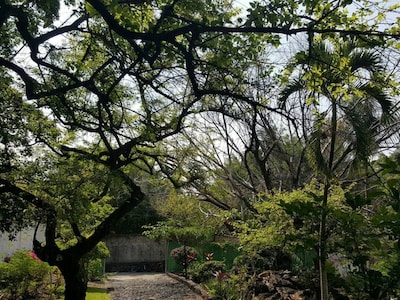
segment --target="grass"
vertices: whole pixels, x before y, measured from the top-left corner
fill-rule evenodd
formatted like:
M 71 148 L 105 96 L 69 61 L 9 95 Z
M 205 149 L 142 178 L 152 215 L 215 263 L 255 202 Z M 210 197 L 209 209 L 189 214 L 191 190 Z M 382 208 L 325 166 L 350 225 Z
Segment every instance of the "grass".
M 105 288 L 93 287 L 88 287 L 86 296 L 86 300 L 110 300 L 110 297 Z

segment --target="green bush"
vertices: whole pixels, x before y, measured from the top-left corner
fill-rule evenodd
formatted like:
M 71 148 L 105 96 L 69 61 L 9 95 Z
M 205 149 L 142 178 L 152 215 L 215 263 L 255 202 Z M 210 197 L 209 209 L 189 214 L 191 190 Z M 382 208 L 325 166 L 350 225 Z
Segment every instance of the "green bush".
M 98 281 L 103 279 L 104 274 L 103 259 L 97 258 L 98 259 L 93 259 L 89 260 L 86 264 L 86 267 L 87 277 L 89 281 Z
M 204 285 L 204 286 L 212 297 L 213 300 L 236 300 L 243 299 L 245 298 L 241 298 L 239 294 L 237 294 L 237 289 L 233 286 L 231 284 L 229 280 L 225 279 L 219 279 L 215 278 L 207 281 Z
M 88 281 L 95 281 L 102 280 L 104 275 L 104 268 L 103 259 L 110 257 L 110 253 L 105 243 L 100 241 L 95 248 L 91 250 L 88 254 L 83 257 L 83 261 L 86 274 Z
M 189 272 L 190 277 L 191 276 L 192 280 L 198 283 L 203 282 L 205 282 L 215 277 L 217 271 L 224 272 L 226 272 L 226 267 L 224 262 L 220 261 L 217 261 L 211 260 L 209 261 L 201 262 L 197 262 L 193 264 Z
M 0 298 L 12 300 L 21 299 L 52 299 L 52 298 L 61 284 L 61 276 L 57 269 L 39 260 L 39 258 L 32 252 L 22 251 L 18 251 L 10 258 L 4 259 L 4 262 L 0 263 Z

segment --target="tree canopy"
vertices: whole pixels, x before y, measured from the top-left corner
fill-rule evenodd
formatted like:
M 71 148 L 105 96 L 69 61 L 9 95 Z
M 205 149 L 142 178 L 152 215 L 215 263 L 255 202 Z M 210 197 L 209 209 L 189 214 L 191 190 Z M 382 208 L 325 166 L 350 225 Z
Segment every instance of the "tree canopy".
M 293 1 L 251 1 L 246 11 L 241 11 L 236 1 L 156 1 L 146 0 L 28 1 L 0 0 L 0 170 L 0 230 L 10 232 L 26 225 L 46 224 L 45 242 L 34 240 L 34 248 L 41 259 L 59 267 L 66 280 L 66 299 L 84 299 L 86 288 L 80 259 L 115 227 L 119 220 L 159 187 L 154 182 L 168 180 L 173 188 L 182 188 L 186 194 L 208 202 L 223 210 L 240 209 L 256 213 L 260 194 L 300 188 L 309 182 L 315 171 L 319 180 L 325 181 L 320 235 L 324 236 L 329 190 L 334 183 L 355 178 L 340 175 L 360 172 L 348 166 L 358 157 L 367 167 L 382 145 L 391 150 L 398 144 L 398 94 L 399 5 L 366 1 Z

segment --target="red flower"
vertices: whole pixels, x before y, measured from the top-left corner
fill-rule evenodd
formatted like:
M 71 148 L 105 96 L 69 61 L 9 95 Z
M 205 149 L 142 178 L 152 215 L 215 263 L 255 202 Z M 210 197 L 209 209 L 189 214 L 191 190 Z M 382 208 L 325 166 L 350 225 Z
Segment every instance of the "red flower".
M 227 273 L 223 272 L 219 270 L 217 271 L 216 271 L 214 275 L 218 280 L 222 280 L 228 277 Z
M 175 261 L 175 262 L 180 264 L 185 265 L 192 262 L 192 261 L 196 260 L 196 255 L 197 257 L 196 251 L 192 248 L 187 246 L 185 247 L 186 246 L 182 247 L 176 248 L 171 251 L 171 255 Z
M 213 258 L 213 253 L 207 253 L 205 256 L 205 257 L 207 261 L 211 261 Z
M 188 262 L 190 262 L 196 259 L 196 254 L 193 250 L 193 252 L 191 252 L 187 254 L 187 258 Z

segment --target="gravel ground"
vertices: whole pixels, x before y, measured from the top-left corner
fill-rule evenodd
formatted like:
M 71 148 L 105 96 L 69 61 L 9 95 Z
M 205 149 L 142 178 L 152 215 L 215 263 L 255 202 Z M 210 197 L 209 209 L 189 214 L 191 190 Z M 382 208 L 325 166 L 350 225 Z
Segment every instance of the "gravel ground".
M 199 300 L 203 299 L 200 295 L 194 292 L 185 284 L 174 279 L 163 273 L 119 273 L 108 277 L 107 284 L 110 294 L 112 300 L 157 300 L 161 299 L 172 300 Z

